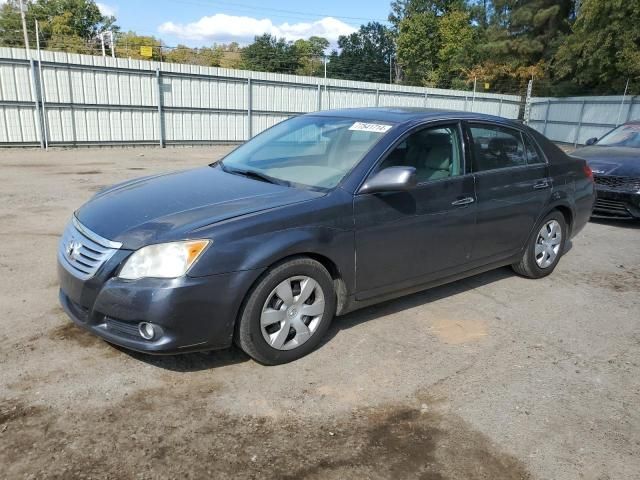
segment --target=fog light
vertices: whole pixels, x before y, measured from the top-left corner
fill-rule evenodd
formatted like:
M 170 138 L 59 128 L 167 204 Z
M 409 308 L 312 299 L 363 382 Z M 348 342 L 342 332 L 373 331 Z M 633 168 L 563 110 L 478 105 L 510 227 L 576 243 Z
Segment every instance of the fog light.
M 148 340 L 152 340 L 156 334 L 154 326 L 151 323 L 143 322 L 139 324 L 139 333 L 144 339 Z

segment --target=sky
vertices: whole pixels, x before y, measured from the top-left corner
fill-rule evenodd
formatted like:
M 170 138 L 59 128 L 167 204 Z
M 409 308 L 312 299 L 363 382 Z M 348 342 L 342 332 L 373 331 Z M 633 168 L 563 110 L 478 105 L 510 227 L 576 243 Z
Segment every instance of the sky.
M 291 40 L 317 35 L 325 37 L 334 45 L 340 35 L 346 35 L 358 29 L 360 25 L 369 21 L 385 22 L 389 11 L 389 0 L 325 0 L 313 3 L 302 0 L 158 0 L 102 0 L 97 3 L 104 14 L 115 15 L 123 31 L 133 30 L 141 35 L 153 35 L 162 39 L 167 46 L 182 44 L 192 46 L 206 46 L 215 43 L 228 43 L 234 40 L 242 45 L 252 42 L 254 36 L 268 33 Z

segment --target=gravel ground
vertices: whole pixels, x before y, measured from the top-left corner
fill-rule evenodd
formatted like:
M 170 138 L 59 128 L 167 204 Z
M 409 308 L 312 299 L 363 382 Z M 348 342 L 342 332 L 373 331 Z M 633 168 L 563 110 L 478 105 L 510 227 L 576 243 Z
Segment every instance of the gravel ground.
M 228 147 L 203 148 L 58 150 L 45 153 L 33 150 L 0 150 L 0 366 L 0 478 L 254 478 L 595 479 L 640 479 L 640 224 L 592 222 L 575 240 L 552 277 L 534 281 L 521 278 L 504 268 L 337 318 L 322 347 L 298 362 L 276 367 L 262 367 L 237 350 L 154 358 L 115 348 L 73 326 L 58 305 L 55 266 L 57 239 L 73 210 L 101 187 L 135 176 L 202 165 L 222 155 Z

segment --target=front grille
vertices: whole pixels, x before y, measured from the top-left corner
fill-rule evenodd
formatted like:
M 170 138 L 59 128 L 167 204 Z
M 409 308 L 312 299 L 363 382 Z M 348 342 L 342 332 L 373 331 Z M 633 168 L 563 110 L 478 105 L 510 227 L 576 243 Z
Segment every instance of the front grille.
M 606 214 L 622 217 L 629 217 L 631 216 L 624 202 L 613 200 L 597 198 L 594 207 L 594 211 L 597 212 L 608 213 Z
M 601 185 L 611 190 L 630 191 L 635 192 L 640 191 L 640 177 L 609 176 L 595 175 L 594 180 L 596 184 Z
M 87 280 L 93 277 L 98 270 L 123 244 L 110 241 L 92 232 L 81 224 L 74 216 L 65 229 L 60 241 L 58 252 L 59 261 L 75 276 L 83 280 Z

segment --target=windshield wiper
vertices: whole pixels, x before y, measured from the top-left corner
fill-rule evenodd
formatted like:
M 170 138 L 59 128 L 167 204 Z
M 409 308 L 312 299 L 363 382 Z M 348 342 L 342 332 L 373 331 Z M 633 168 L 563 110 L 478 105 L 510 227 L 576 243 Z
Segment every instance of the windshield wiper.
M 280 185 L 288 186 L 289 182 L 277 179 L 261 172 L 253 170 L 245 170 L 241 169 L 231 168 L 225 165 L 221 162 L 219 162 L 222 170 L 228 173 L 244 176 L 269 183 Z

